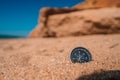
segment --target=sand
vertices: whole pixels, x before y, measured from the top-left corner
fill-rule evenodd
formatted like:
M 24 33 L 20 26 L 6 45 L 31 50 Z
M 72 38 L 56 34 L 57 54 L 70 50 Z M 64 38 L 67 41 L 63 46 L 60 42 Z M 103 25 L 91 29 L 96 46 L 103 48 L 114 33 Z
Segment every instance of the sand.
M 114 34 L 112 35 L 93 35 L 77 37 L 56 38 L 36 38 L 16 39 L 1 39 L 0 42 L 0 80 L 96 80 L 97 77 L 97 80 L 110 80 L 115 79 L 113 80 L 118 80 L 120 79 L 119 74 L 120 76 L 120 34 Z M 73 64 L 70 60 L 70 54 L 72 50 L 76 47 L 80 46 L 87 48 L 91 53 L 92 55 L 92 61 L 87 63 L 85 63 L 79 64 L 81 63 Z

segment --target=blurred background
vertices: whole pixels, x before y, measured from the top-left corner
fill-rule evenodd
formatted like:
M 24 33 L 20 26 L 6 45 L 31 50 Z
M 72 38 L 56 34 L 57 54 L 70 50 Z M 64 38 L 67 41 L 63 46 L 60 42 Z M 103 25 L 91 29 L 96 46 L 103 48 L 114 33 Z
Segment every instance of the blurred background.
M 34 29 L 37 24 L 37 22 L 39 14 L 39 10 L 44 7 L 55 7 L 59 8 L 66 7 L 71 7 L 76 4 L 83 1 L 84 0 L 0 0 L 0 38 L 15 38 L 24 37 L 28 37 L 30 32 Z

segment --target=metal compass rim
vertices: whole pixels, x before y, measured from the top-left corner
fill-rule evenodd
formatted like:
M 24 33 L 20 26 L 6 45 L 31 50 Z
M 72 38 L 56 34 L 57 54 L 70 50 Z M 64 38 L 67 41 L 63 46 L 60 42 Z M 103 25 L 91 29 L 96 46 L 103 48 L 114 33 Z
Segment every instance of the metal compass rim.
M 77 63 L 77 62 L 81 63 L 88 62 L 92 60 L 92 56 L 88 49 L 87 49 L 83 47 L 77 47 L 75 48 L 71 51 L 70 58 L 72 62 L 73 63 Z M 83 61 L 83 62 L 79 60 L 80 61 L 74 61 L 73 59 L 73 55 L 76 50 L 80 50 L 84 51 L 87 56 L 88 60 L 87 61 Z M 80 55 L 80 54 L 79 53 L 79 55 Z

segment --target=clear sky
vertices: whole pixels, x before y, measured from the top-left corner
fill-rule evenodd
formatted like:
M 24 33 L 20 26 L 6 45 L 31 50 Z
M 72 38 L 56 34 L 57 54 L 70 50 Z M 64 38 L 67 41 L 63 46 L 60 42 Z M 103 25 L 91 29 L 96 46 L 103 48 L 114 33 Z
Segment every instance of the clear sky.
M 65 7 L 71 7 L 76 4 L 84 0 L 0 0 L 0 34 L 10 35 L 21 36 L 28 36 L 29 33 L 34 29 L 37 24 L 37 22 L 39 14 L 39 10 L 43 7 L 56 7 L 60 8 Z

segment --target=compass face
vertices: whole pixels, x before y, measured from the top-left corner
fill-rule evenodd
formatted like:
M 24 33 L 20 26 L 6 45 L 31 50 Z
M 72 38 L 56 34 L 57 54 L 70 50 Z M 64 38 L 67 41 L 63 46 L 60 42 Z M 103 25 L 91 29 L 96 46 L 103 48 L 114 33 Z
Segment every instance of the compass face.
M 86 49 L 82 47 L 78 47 L 74 49 L 73 49 L 70 56 L 71 60 L 73 63 L 78 63 L 76 62 L 81 63 L 88 62 L 92 60 L 91 53 Z

